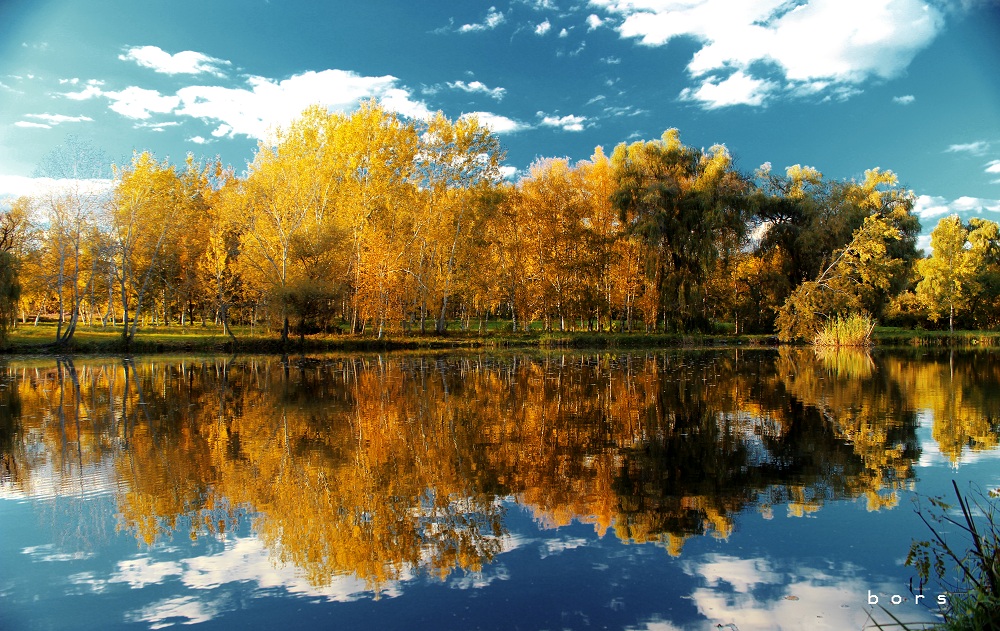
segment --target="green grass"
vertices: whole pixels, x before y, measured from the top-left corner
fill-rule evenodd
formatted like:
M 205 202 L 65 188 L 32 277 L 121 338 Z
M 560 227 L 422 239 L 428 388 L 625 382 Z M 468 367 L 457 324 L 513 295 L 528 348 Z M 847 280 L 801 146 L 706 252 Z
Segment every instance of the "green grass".
M 1000 331 L 962 330 L 951 332 L 944 330 L 907 329 L 899 327 L 877 327 L 872 338 L 881 345 L 886 346 L 951 347 L 995 347 L 1000 346 Z
M 463 330 L 460 322 L 450 322 L 445 335 L 434 334 L 432 323 L 422 335 L 419 330 L 395 331 L 380 340 L 373 335 L 321 334 L 305 336 L 303 344 L 298 335 L 292 335 L 284 351 L 343 351 L 469 348 L 580 348 L 611 349 L 725 346 L 772 346 L 778 344 L 774 335 L 735 335 L 721 323 L 714 334 L 680 334 L 573 331 L 561 332 L 545 332 L 541 322 L 533 322 L 528 332 L 511 330 L 510 320 L 489 320 L 480 332 L 477 319 L 473 319 L 468 330 Z M 235 326 L 233 330 L 237 339 L 236 349 L 220 326 L 195 324 L 182 327 L 176 324 L 169 326 L 149 326 L 140 328 L 128 352 L 136 354 L 196 352 L 215 353 L 279 353 L 283 351 L 278 333 L 259 327 Z M 20 324 L 10 332 L 6 343 L 0 344 L 0 352 L 10 354 L 114 354 L 124 352 L 120 328 L 79 325 L 70 346 L 61 348 L 55 346 L 55 323 L 42 321 L 38 326 Z M 877 327 L 871 338 L 881 346 L 925 347 L 950 346 L 981 348 L 1000 347 L 1000 332 L 982 331 L 958 331 L 953 334 L 943 331 L 910 330 L 894 327 Z
M 395 331 L 379 340 L 373 335 L 321 334 L 290 337 L 287 347 L 282 349 L 279 333 L 257 327 L 232 327 L 238 342 L 234 348 L 232 338 L 224 333 L 221 326 L 179 325 L 139 328 L 127 352 L 137 354 L 188 352 L 216 352 L 279 353 L 283 351 L 344 351 L 466 348 L 612 348 L 681 347 L 736 345 L 773 345 L 774 336 L 691 335 L 577 331 L 573 332 L 545 332 L 541 323 L 533 323 L 529 331 L 511 331 L 510 321 L 490 321 L 481 333 L 475 319 L 466 332 L 457 321 L 450 323 L 444 336 L 430 330 L 422 334 L 417 330 Z M 55 345 L 55 323 L 43 322 L 38 325 L 20 325 L 11 331 L 0 352 L 11 354 L 111 354 L 125 352 L 119 328 L 79 325 L 70 344 L 64 348 Z

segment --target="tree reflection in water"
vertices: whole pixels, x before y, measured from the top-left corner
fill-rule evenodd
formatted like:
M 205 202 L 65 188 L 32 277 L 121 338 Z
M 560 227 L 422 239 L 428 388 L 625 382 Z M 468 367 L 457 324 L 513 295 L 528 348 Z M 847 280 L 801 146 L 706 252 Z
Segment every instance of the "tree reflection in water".
M 148 545 L 182 531 L 191 537 L 218 536 L 247 518 L 275 561 L 297 565 L 313 585 L 327 585 L 337 575 L 355 575 L 375 590 L 415 570 L 446 578 L 454 570 L 477 571 L 504 550 L 504 505 L 511 499 L 530 508 L 542 525 L 590 522 L 601 537 L 610 529 L 624 542 L 653 542 L 678 556 L 687 537 L 730 535 L 737 514 L 754 508 L 768 517 L 781 504 L 795 517 L 818 511 L 828 500 L 865 497 L 870 511 L 894 506 L 912 482 L 918 457 L 917 410 L 931 410 L 938 449 L 954 462 L 965 449 L 993 448 L 997 443 L 1000 366 L 990 354 L 915 358 L 783 349 L 779 351 L 735 351 L 518 355 L 391 355 L 303 358 L 283 364 L 278 358 L 101 360 L 12 363 L 3 368 L 0 414 L 1 484 L 32 495 L 109 470 L 103 482 L 116 497 L 120 526 Z

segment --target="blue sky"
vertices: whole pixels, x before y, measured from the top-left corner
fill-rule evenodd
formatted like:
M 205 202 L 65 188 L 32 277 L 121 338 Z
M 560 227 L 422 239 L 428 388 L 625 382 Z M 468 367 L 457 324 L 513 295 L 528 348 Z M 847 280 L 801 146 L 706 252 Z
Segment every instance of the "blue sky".
M 619 142 L 657 138 L 666 128 L 677 127 L 685 144 L 703 147 L 724 143 L 744 171 L 769 161 L 777 172 L 794 163 L 814 166 L 830 178 L 860 177 L 871 166 L 893 169 L 918 196 L 925 231 L 950 211 L 1000 218 L 1000 4 L 994 0 L 512 0 L 416 3 L 375 0 L 365 3 L 244 0 L 79 3 L 68 0 L 6 0 L 0 3 L 0 194 L 26 192 L 40 159 L 72 134 L 93 143 L 117 160 L 127 160 L 134 150 L 151 150 L 159 158 L 218 157 L 242 170 L 269 128 L 286 123 L 312 102 L 347 111 L 371 96 L 404 115 L 420 117 L 439 109 L 452 118 L 474 113 L 494 128 L 505 146 L 509 168 L 523 170 L 537 157 L 588 158 L 597 144 L 609 151 Z

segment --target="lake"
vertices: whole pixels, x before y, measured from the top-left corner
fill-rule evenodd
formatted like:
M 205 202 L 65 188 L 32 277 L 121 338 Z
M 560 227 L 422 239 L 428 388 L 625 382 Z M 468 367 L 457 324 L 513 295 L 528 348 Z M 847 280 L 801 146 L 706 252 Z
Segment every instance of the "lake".
M 1000 487 L 1000 353 L 884 350 L 871 355 L 781 348 L 603 352 L 384 354 L 302 357 L 205 357 L 9 359 L 0 371 L 0 629 L 153 629 L 195 624 L 204 629 L 614 629 L 669 631 L 684 629 L 859 629 L 885 615 L 872 598 L 906 621 L 931 620 L 939 589 L 928 585 L 923 602 L 915 603 L 916 573 L 904 564 L 912 540 L 930 534 L 914 509 L 934 496 L 953 497 L 952 480 L 965 492 Z

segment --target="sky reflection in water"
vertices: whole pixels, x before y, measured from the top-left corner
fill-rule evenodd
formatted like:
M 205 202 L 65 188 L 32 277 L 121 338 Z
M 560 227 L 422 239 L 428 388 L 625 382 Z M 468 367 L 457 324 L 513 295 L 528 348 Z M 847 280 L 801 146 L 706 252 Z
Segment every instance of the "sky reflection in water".
M 871 593 L 887 606 L 893 593 L 908 599 L 894 614 L 928 618 L 906 589 L 913 570 L 902 565 L 911 539 L 924 534 L 909 500 L 913 493 L 946 495 L 952 478 L 995 488 L 1000 365 L 991 354 L 818 357 L 810 351 L 715 351 L 624 354 L 333 357 L 293 360 L 288 369 L 274 359 L 35 362 L 8 364 L 0 409 L 3 473 L 0 498 L 1 628 L 161 628 L 184 623 L 214 627 L 549 628 L 691 629 L 862 628 Z

